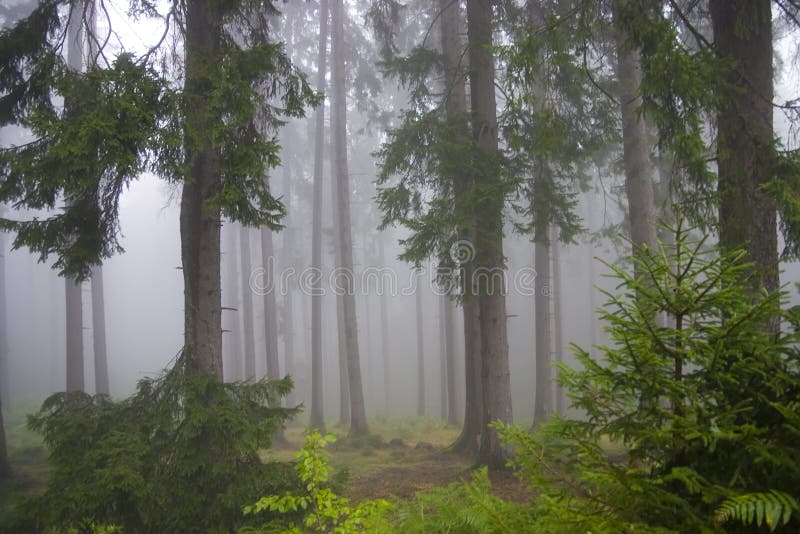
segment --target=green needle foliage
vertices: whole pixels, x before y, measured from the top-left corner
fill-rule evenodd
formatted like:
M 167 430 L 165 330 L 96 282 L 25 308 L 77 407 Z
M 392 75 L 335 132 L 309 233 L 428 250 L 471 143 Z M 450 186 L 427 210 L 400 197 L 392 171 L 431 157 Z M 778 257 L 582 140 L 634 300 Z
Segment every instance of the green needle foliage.
M 60 532 L 70 528 L 88 532 L 96 525 L 117 525 L 125 532 L 229 532 L 245 524 L 240 505 L 266 493 L 298 487 L 299 482 L 288 464 L 262 463 L 258 450 L 269 446 L 272 434 L 298 410 L 276 407 L 278 400 L 292 389 L 290 379 L 275 382 L 223 383 L 211 375 L 187 372 L 183 355 L 170 370 L 158 378 L 141 380 L 133 397 L 117 403 L 102 395 L 91 396 L 82 392 L 60 393 L 51 396 L 29 421 L 29 426 L 43 434 L 52 470 L 46 491 L 26 504 L 27 515 L 23 513 L 16 531 L 39 531 L 50 527 Z
M 130 3 L 131 16 L 157 20 L 164 25 L 162 42 L 144 54 L 118 53 L 104 47 L 105 37 L 91 34 L 88 40 L 98 47 L 84 73 L 69 67 L 64 56 L 67 20 L 63 15 L 81 7 L 68 0 L 44 0 L 27 16 L 0 34 L 0 126 L 19 125 L 33 136 L 28 143 L 0 148 L 0 201 L 21 209 L 36 210 L 32 218 L 0 219 L 0 228 L 15 232 L 14 248 L 28 247 L 43 260 L 55 255 L 55 268 L 72 277 L 85 278 L 95 264 L 120 251 L 119 195 L 146 171 L 175 183 L 190 179 L 191 155 L 204 146 L 212 146 L 219 163 L 214 186 L 205 199 L 212 208 L 219 208 L 222 216 L 247 224 L 279 228 L 284 211 L 282 203 L 270 195 L 265 178 L 269 169 L 279 164 L 277 131 L 285 118 L 303 116 L 305 106 L 318 103 L 319 99 L 289 59 L 283 46 L 266 34 L 268 16 L 278 14 L 270 2 L 218 2 L 220 33 L 214 57 L 193 68 L 191 87 L 185 86 L 185 68 L 168 65 L 168 35 L 179 37 L 186 19 L 186 3 L 175 2 L 166 16 L 160 15 L 153 4 L 137 0 Z M 205 109 L 202 118 L 192 111 Z
M 800 467 L 797 462 L 798 417 L 796 400 L 800 392 L 800 359 L 796 321 L 788 332 L 771 334 L 764 328 L 773 317 L 792 318 L 780 309 L 782 294 L 764 294 L 755 302 L 750 293 L 752 275 L 741 252 L 723 254 L 699 239 L 679 221 L 671 230 L 675 243 L 661 244 L 658 250 L 640 249 L 633 259 L 638 276 L 614 266 L 609 266 L 620 285 L 616 294 L 610 293 L 603 315 L 611 343 L 600 348 L 601 357 L 597 359 L 575 346 L 580 369 L 562 367 L 559 379 L 583 417 L 575 420 L 556 418 L 533 436 L 518 428 L 505 427 L 502 434 L 518 455 L 514 461 L 522 476 L 541 491 L 533 506 L 541 532 L 719 532 L 724 527 L 734 532 L 756 530 L 760 524 L 797 530 L 796 503 L 790 496 L 800 487 Z

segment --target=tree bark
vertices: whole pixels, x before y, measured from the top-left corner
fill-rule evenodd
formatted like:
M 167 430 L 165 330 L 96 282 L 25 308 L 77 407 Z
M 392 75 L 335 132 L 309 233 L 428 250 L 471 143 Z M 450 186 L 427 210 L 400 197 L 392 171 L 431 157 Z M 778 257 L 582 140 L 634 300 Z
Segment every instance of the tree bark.
M 381 332 L 381 347 L 383 366 L 384 412 L 385 416 L 390 416 L 391 400 L 391 352 L 389 340 L 389 324 L 387 295 L 383 292 L 378 295 L 380 310 Z M 383 240 L 379 240 L 379 263 L 382 268 L 386 266 L 385 253 Z
M 547 218 L 547 214 L 540 210 L 535 214 L 536 222 L 534 252 L 534 266 L 536 274 L 534 286 L 535 290 L 534 302 L 535 310 L 535 367 L 536 371 L 535 388 L 535 398 L 533 424 L 534 428 L 547 420 L 552 412 L 553 408 L 551 357 L 552 340 L 551 335 L 550 297 L 551 286 L 549 224 Z M 535 197 L 538 191 L 534 191 Z
M 563 312 L 562 305 L 563 299 L 561 277 L 561 269 L 560 254 L 561 244 L 557 241 L 555 229 L 553 229 L 551 241 L 552 251 L 551 255 L 552 263 L 552 288 L 551 292 L 553 303 L 553 322 L 554 327 L 553 331 L 554 341 L 554 361 L 560 364 L 564 362 L 563 319 Z M 554 391 L 555 397 L 555 412 L 560 415 L 565 415 L 565 400 L 563 388 L 556 382 Z
M 626 192 L 628 200 L 628 211 L 630 227 L 630 236 L 635 252 L 637 248 L 644 246 L 654 250 L 657 246 L 656 220 L 657 216 L 653 183 L 653 168 L 650 158 L 650 144 L 648 140 L 646 121 L 639 111 L 642 101 L 638 93 L 641 82 L 641 69 L 639 51 L 626 45 L 624 33 L 616 32 L 617 75 L 620 85 L 620 103 L 623 131 L 623 152 Z M 615 17 L 623 4 L 626 0 L 614 0 Z
M 189 368 L 196 372 L 212 374 L 222 380 L 221 333 L 220 225 L 220 209 L 207 203 L 218 187 L 219 159 L 208 133 L 214 130 L 207 118 L 213 115 L 206 93 L 212 82 L 221 39 L 220 34 L 218 5 L 212 0 L 186 0 L 185 70 L 185 118 L 186 154 L 189 170 L 183 185 L 180 217 L 181 251 L 184 280 L 185 318 L 185 355 Z
M 754 265 L 753 293 L 756 299 L 761 290 L 776 291 L 779 287 L 776 209 L 774 201 L 762 187 L 774 176 L 775 161 L 772 107 L 773 96 L 773 52 L 771 2 L 767 0 L 713 0 L 709 3 L 717 55 L 734 63 L 727 81 L 734 89 L 717 112 L 718 191 L 720 196 L 719 219 L 720 246 L 727 249 L 744 247 Z M 779 321 L 773 320 L 767 328 L 776 333 L 780 327 Z
M 0 230 L 0 402 L 4 406 L 9 406 L 10 396 L 9 350 L 7 320 L 6 283 L 6 256 L 7 252 L 6 243 L 6 233 Z M 4 210 L 2 205 L 0 205 L 0 217 L 4 216 Z
M 66 391 L 84 391 L 84 380 L 82 302 L 81 284 L 78 280 L 65 277 L 66 321 Z M 71 9 L 67 35 L 68 45 L 67 63 L 70 69 L 78 71 L 82 70 L 84 49 L 84 33 L 81 19 L 83 11 L 83 2 L 78 2 Z M 70 199 L 66 198 L 64 203 L 70 203 Z
M 310 426 L 324 432 L 323 381 L 322 356 L 322 306 L 323 302 L 322 285 L 322 204 L 325 119 L 325 105 L 323 101 L 317 108 L 315 114 L 314 149 L 312 230 L 311 331 L 311 395 Z M 327 55 L 328 23 L 328 0 L 320 0 L 320 28 L 317 65 L 317 91 L 323 91 L 325 86 Z
M 447 344 L 445 322 L 445 314 L 444 309 L 446 296 L 441 296 L 439 302 L 439 336 L 440 346 L 439 350 L 440 362 L 440 417 L 443 421 L 447 421 L 448 407 L 448 400 L 447 387 L 448 383 L 447 376 Z
M 443 303 L 443 323 L 445 338 L 445 355 L 447 382 L 447 420 L 448 424 L 455 425 L 459 423 L 458 405 L 457 400 L 455 361 L 455 348 L 454 329 L 453 304 L 448 296 L 445 296 Z
M 102 266 L 96 266 L 92 269 L 91 277 L 92 319 L 94 361 L 95 383 L 95 393 L 100 394 L 110 395 L 109 377 L 107 355 L 106 329 L 104 299 L 104 286 Z
M 250 279 L 252 272 L 250 228 L 243 226 L 239 226 L 240 246 L 239 250 L 241 271 L 240 282 L 241 310 L 243 341 L 244 367 L 244 379 L 251 381 L 256 380 L 256 367 L 253 298 L 253 292 L 250 286 Z
M 291 284 L 283 289 L 283 330 L 285 373 L 294 379 L 296 373 L 295 369 L 294 328 L 294 305 Z M 283 261 L 287 271 L 295 266 L 295 257 L 294 246 L 295 235 L 292 221 L 286 221 L 283 233 Z M 292 214 L 291 172 L 288 165 L 284 163 L 283 172 L 283 195 L 287 213 Z M 292 406 L 295 402 L 294 390 L 287 398 L 287 402 Z M 286 278 L 287 284 L 291 283 L 292 279 Z
M 224 247 L 222 251 L 224 263 L 223 279 L 224 283 L 222 298 L 224 314 L 223 319 L 223 327 L 228 336 L 223 336 L 223 345 L 224 357 L 227 364 L 224 369 L 224 377 L 226 381 L 236 381 L 244 379 L 242 348 L 242 309 L 239 303 L 239 282 L 240 275 L 236 241 L 237 234 L 236 227 L 232 222 L 226 222 L 222 229 Z
M 471 284 L 473 268 L 472 259 L 460 266 L 463 296 L 462 306 L 463 320 L 465 375 L 465 407 L 464 422 L 461 434 L 451 447 L 452 451 L 463 452 L 472 455 L 477 454 L 482 429 L 483 407 L 481 380 L 480 328 L 477 301 Z M 460 36 L 459 3 L 448 0 L 440 0 L 442 48 L 444 57 L 444 69 L 447 100 L 445 109 L 449 120 L 455 124 L 467 113 L 465 80 L 462 76 L 460 65 L 463 53 L 463 49 Z M 475 241 L 474 222 L 474 213 L 466 197 L 474 177 L 468 175 L 452 176 L 456 210 L 460 217 L 470 222 L 458 231 L 460 240 L 471 242 Z M 442 394 L 446 395 L 446 381 L 443 381 Z M 462 140 L 468 141 L 466 131 Z M 443 408 L 447 403 L 443 400 Z M 446 418 L 445 411 L 442 418 Z
M 262 264 L 264 271 L 264 282 L 265 286 L 264 297 L 264 308 L 266 359 L 267 379 L 272 380 L 279 380 L 281 376 L 279 361 L 277 315 L 275 276 L 275 264 L 273 234 L 269 228 L 264 227 L 260 228 Z
M 341 263 L 346 287 L 343 302 L 347 347 L 347 366 L 350 397 L 350 435 L 355 436 L 368 433 L 368 429 L 364 402 L 358 345 L 354 288 L 354 279 L 352 255 L 352 241 L 350 217 L 350 195 L 346 140 L 347 136 L 344 45 L 344 10 L 342 0 L 334 0 L 332 16 L 332 78 L 333 82 L 332 101 L 332 129 L 334 133 L 334 143 L 333 150 L 336 155 L 335 182 L 339 205 L 337 227 L 341 245 Z
M 477 278 L 481 339 L 481 360 L 484 418 L 478 462 L 494 468 L 505 468 L 507 455 L 496 430 L 487 425 L 498 420 L 509 424 L 512 420 L 505 294 L 503 275 L 503 219 L 504 196 L 496 172 L 488 169 L 481 170 L 477 179 L 487 192 L 477 202 L 476 264 L 482 271 Z M 498 135 L 494 80 L 494 60 L 492 50 L 492 3 L 488 0 L 467 0 L 467 29 L 469 46 L 471 102 L 474 140 L 487 156 L 493 156 L 498 151 Z
M 415 292 L 416 314 L 416 337 L 417 359 L 417 417 L 425 417 L 425 405 L 426 401 L 425 388 L 425 366 L 424 347 L 423 324 L 423 312 L 422 291 L 421 284 L 418 283 Z

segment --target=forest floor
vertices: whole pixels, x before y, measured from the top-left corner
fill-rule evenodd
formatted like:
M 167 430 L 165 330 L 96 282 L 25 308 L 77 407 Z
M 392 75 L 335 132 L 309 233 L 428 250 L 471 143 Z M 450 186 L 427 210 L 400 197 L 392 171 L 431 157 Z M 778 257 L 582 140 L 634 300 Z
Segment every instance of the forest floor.
M 470 481 L 474 465 L 473 459 L 461 454 L 451 452 L 446 449 L 458 436 L 460 428 L 431 418 L 387 419 L 377 418 L 370 421 L 371 438 L 353 445 L 346 438 L 346 429 L 336 426 L 327 430 L 337 436 L 337 442 L 329 446 L 333 469 L 347 472 L 347 482 L 344 495 L 356 503 L 366 499 L 389 498 L 411 499 L 418 492 L 460 481 Z M 524 503 L 531 494 L 511 471 L 489 473 L 494 494 L 507 500 Z M 288 428 L 285 434 L 286 443 L 265 452 L 265 458 L 276 460 L 290 460 L 303 444 L 303 427 L 296 425 Z
M 337 435 L 338 441 L 329 445 L 330 461 L 335 473 L 344 473 L 346 482 L 344 495 L 356 503 L 366 499 L 385 498 L 411 499 L 418 492 L 460 481 L 469 481 L 474 465 L 471 458 L 445 450 L 458 436 L 460 428 L 432 418 L 414 418 L 398 419 L 374 418 L 370 421 L 370 436 L 357 444 L 348 443 L 345 429 L 333 425 L 327 432 Z M 14 474 L 10 483 L 0 484 L 0 515 L 4 513 L 5 505 L 15 497 L 44 489 L 48 475 L 47 454 L 40 436 L 28 430 L 23 417 L 13 417 L 6 421 L 9 458 Z M 294 423 L 285 430 L 285 442 L 263 452 L 263 460 L 291 461 L 304 442 L 304 426 Z M 494 494 L 507 500 L 523 502 L 530 496 L 530 491 L 510 472 L 490 473 Z

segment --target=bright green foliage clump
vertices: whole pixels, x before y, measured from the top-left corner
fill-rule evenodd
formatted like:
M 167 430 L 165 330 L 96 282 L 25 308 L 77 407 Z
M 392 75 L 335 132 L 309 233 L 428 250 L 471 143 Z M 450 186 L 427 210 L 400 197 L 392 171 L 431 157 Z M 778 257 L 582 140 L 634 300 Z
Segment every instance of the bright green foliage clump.
M 244 507 L 245 515 L 257 514 L 265 511 L 282 513 L 303 512 L 303 530 L 293 524 L 280 531 L 285 533 L 318 532 L 345 534 L 360 532 L 384 532 L 390 527 L 386 522 L 386 512 L 392 507 L 389 503 L 381 499 L 366 501 L 351 507 L 347 499 L 336 494 L 328 485 L 329 477 L 331 469 L 328 462 L 329 454 L 325 449 L 326 445 L 335 441 L 335 435 L 322 436 L 315 430 L 306 436 L 306 444 L 297 454 L 296 470 L 306 490 L 301 494 L 288 492 L 282 495 L 272 495 L 261 498 L 255 504 Z M 274 531 L 269 524 L 259 531 Z
M 454 483 L 446 487 L 438 488 L 416 494 L 415 500 L 404 504 L 400 507 L 393 532 L 402 533 L 454 533 L 475 534 L 512 533 L 519 534 L 536 531 L 531 530 L 534 520 L 530 509 L 521 505 L 506 501 L 491 494 L 491 484 L 486 467 L 474 471 L 471 481 Z
M 18 531 L 39 531 L 45 528 L 90 532 L 95 525 L 118 525 L 125 532 L 228 532 L 246 524 L 239 507 L 263 494 L 298 487 L 299 482 L 288 464 L 262 463 L 258 450 L 269 446 L 272 433 L 297 410 L 274 407 L 291 388 L 291 381 L 243 383 L 221 383 L 216 377 L 187 371 L 185 359 L 180 357 L 174 367 L 159 378 L 141 380 L 134 396 L 117 403 L 102 395 L 91 396 L 81 392 L 59 393 L 49 397 L 38 414 L 30 416 L 29 426 L 43 434 L 52 470 L 46 491 L 27 503 L 28 523 L 15 526 Z
M 613 276 L 621 282 L 622 295 L 611 295 L 603 313 L 611 340 L 597 360 L 579 348 L 574 349 L 582 369 L 562 368 L 560 378 L 576 407 L 585 413 L 580 420 L 554 419 L 533 436 L 518 428 L 504 427 L 501 434 L 517 453 L 514 462 L 522 477 L 540 492 L 534 504 L 538 532 L 689 532 L 748 531 L 762 525 L 798 530 L 795 495 L 800 484 L 797 441 L 800 431 L 797 400 L 800 393 L 800 358 L 796 322 L 788 333 L 772 334 L 764 327 L 775 317 L 791 320 L 780 308 L 781 294 L 761 294 L 757 300 L 752 299 L 751 270 L 740 253 L 724 254 L 691 237 L 692 233 L 678 223 L 674 243 L 660 245 L 659 250 L 639 250 L 634 259 L 637 277 L 612 265 Z M 609 452 L 609 442 L 624 452 Z

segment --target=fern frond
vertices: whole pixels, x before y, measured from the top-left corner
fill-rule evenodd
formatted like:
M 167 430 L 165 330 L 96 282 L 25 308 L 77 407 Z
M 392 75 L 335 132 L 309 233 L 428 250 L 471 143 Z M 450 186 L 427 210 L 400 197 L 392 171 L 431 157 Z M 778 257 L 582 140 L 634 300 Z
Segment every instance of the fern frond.
M 720 524 L 731 521 L 737 521 L 750 526 L 755 522 L 759 526 L 766 524 L 772 532 L 782 525 L 786 525 L 790 520 L 792 512 L 798 510 L 798 503 L 790 494 L 776 490 L 763 493 L 750 493 L 736 496 L 725 500 L 717 509 L 715 513 L 715 522 Z

